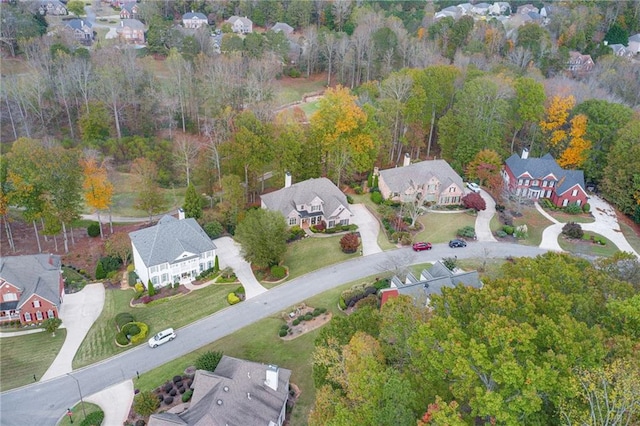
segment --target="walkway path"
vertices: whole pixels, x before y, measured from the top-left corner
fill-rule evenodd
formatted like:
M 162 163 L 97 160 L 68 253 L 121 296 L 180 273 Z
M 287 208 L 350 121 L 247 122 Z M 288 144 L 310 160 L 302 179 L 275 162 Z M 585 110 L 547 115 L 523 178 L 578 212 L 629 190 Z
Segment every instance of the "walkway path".
M 493 235 L 490 226 L 490 222 L 492 218 L 496 213 L 495 202 L 493 198 L 485 191 L 481 190 L 480 194 L 485 201 L 486 205 L 486 209 L 477 213 L 475 225 L 475 230 L 477 238 L 477 241 L 493 242 L 497 241 Z
M 564 224 L 560 222 L 550 215 L 540 206 L 538 202 L 535 202 L 534 204 L 539 213 L 554 224 L 549 226 L 543 230 L 541 242 L 539 246 L 541 248 L 552 251 L 561 252 L 563 251 L 558 242 L 558 238 L 561 233 Z
M 105 298 L 105 290 L 102 283 L 93 284 L 87 285 L 79 292 L 71 294 L 66 294 L 60 312 L 60 316 L 66 329 L 67 333 L 65 340 L 58 354 L 51 365 L 40 380 L 43 381 L 60 376 L 73 371 L 72 366 L 73 359 L 77 351 L 89 330 L 102 311 Z
M 218 256 L 221 269 L 228 267 L 232 268 L 236 276 L 245 288 L 245 294 L 247 300 L 267 291 L 256 279 L 250 265 L 240 254 L 240 245 L 235 242 L 231 237 L 222 237 L 213 241 L 217 248 L 216 253 Z

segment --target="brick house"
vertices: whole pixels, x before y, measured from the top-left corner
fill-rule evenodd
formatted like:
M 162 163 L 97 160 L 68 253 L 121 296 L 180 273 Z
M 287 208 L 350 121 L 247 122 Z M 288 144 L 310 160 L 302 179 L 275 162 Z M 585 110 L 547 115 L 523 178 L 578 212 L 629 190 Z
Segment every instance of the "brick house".
M 59 309 L 64 297 L 64 282 L 61 271 L 61 260 L 60 256 L 41 254 L 35 255 L 13 256 L 0 258 L 0 322 L 20 321 L 23 325 L 38 323 L 48 318 L 59 317 Z
M 594 62 L 590 55 L 584 55 L 579 52 L 575 51 L 571 51 L 569 54 L 569 60 L 567 65 L 567 69 L 572 75 L 577 76 L 585 74 L 591 71 L 594 66 Z
M 123 5 L 120 12 L 120 18 L 123 19 L 136 19 L 138 18 L 139 8 L 136 2 L 130 2 L 123 4 Z
M 522 157 L 514 154 L 506 160 L 502 173 L 505 185 L 514 195 L 536 200 L 542 198 L 549 198 L 554 205 L 561 207 L 571 204 L 584 205 L 588 199 L 585 189 L 583 170 L 566 170 L 560 167 L 550 153 L 540 158 L 529 158 L 527 149 L 523 149 Z
M 120 22 L 120 27 L 116 31 L 119 36 L 125 43 L 145 44 L 145 28 L 144 24 L 140 21 L 135 19 L 122 19 Z

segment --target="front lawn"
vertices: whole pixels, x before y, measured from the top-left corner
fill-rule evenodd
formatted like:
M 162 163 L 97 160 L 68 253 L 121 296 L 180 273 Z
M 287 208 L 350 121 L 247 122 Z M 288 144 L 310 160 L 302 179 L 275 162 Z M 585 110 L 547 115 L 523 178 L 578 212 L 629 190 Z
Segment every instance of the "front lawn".
M 72 407 L 71 406 L 72 418 L 71 420 L 68 415 L 65 415 L 63 419 L 56 426 L 69 426 L 72 424 L 78 424 L 82 422 L 85 418 L 85 413 L 88 417 L 93 412 L 103 411 L 100 406 L 92 403 L 85 402 L 83 403 L 79 403 Z M 73 419 L 73 423 L 71 422 Z
M 513 218 L 513 223 L 514 227 L 526 224 L 528 229 L 528 238 L 523 240 L 518 240 L 521 244 L 534 246 L 538 246 L 541 242 L 544 229 L 553 224 L 538 212 L 534 207 L 523 207 L 520 212 L 522 216 Z
M 29 384 L 34 382 L 33 375 L 39 380 L 49 367 L 57 355 L 64 342 L 66 335 L 66 329 L 58 329 L 53 338 L 50 333 L 42 332 L 26 335 L 2 338 L 0 342 L 0 391 L 4 391 Z
M 558 243 L 563 250 L 576 254 L 580 254 L 590 256 L 595 256 L 610 257 L 619 251 L 616 245 L 602 235 L 593 232 L 585 231 L 582 239 L 578 240 L 566 238 L 564 236 L 560 235 L 558 239 Z M 591 236 L 604 240 L 606 244 L 604 245 L 596 244 L 590 241 Z
M 475 227 L 476 216 L 467 212 L 462 213 L 428 213 L 417 220 L 423 225 L 423 230 L 414 236 L 414 241 L 425 241 L 433 243 L 443 243 L 455 238 L 457 230 L 466 226 Z
M 640 236 L 631 226 L 627 224 L 623 221 L 619 221 L 619 225 L 623 234 L 628 242 L 637 253 L 640 253 Z
M 238 287 L 238 283 L 224 285 L 216 284 L 194 291 L 186 295 L 168 299 L 163 299 L 142 307 L 132 307 L 128 304 L 134 295 L 134 291 L 112 290 L 107 290 L 105 294 L 105 303 L 101 315 L 92 326 L 76 354 L 73 361 L 73 369 L 79 368 L 102 360 L 127 350 L 131 346 L 124 348 L 117 347 L 115 343 L 116 329 L 113 321 L 116 314 L 123 312 L 130 312 L 138 322 L 143 322 L 149 325 L 149 336 L 167 327 L 178 328 L 200 319 L 228 306 L 226 299 L 227 294 Z
M 565 223 L 571 222 L 580 223 L 591 223 L 596 222 L 592 215 L 588 213 L 576 214 L 569 214 L 563 211 L 559 210 L 555 210 L 545 209 L 546 212 L 560 222 Z
M 289 275 L 288 279 L 292 279 L 318 269 L 354 258 L 360 256 L 359 251 L 352 254 L 346 254 L 342 252 L 339 241 L 344 234 L 327 237 L 309 237 L 289 244 L 283 263 L 289 268 Z

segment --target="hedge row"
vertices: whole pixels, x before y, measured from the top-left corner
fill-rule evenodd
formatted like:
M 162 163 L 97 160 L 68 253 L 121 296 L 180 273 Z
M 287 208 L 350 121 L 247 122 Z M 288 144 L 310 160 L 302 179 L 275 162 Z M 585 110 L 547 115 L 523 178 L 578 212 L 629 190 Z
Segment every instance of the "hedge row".
M 351 288 L 342 292 L 340 296 L 339 303 L 340 308 L 344 310 L 345 309 L 353 306 L 360 300 L 372 294 L 377 294 L 377 287 L 364 284 L 362 285 L 358 285 Z

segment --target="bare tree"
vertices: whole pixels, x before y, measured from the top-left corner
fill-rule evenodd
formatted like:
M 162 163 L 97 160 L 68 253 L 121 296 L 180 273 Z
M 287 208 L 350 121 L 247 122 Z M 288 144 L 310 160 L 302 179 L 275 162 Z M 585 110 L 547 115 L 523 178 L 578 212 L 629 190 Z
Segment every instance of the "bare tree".
M 314 72 L 316 65 L 318 61 L 319 45 L 318 38 L 318 34 L 317 30 L 315 26 L 309 26 L 303 30 L 304 43 L 303 54 L 306 64 L 306 68 L 307 79 Z
M 327 87 L 330 87 L 331 83 L 331 77 L 333 70 L 333 64 L 335 59 L 336 53 L 340 38 L 339 34 L 329 31 L 322 31 L 320 39 L 320 47 L 325 58 L 327 62 Z
M 174 158 L 177 165 L 185 170 L 186 181 L 186 185 L 189 186 L 192 167 L 200 151 L 200 144 L 195 136 L 184 133 L 178 133 L 174 139 Z
M 348 20 L 350 13 L 352 2 L 351 0 L 334 0 L 332 5 L 332 9 L 334 17 L 334 21 L 337 27 L 338 31 L 342 31 L 344 23 Z

